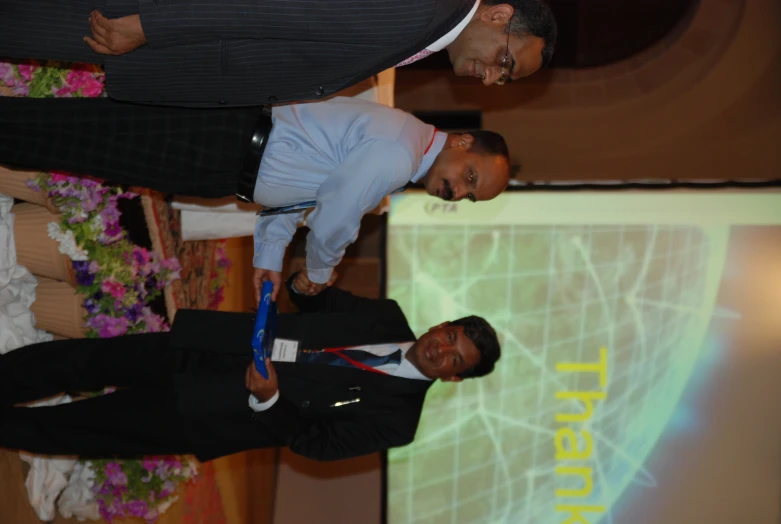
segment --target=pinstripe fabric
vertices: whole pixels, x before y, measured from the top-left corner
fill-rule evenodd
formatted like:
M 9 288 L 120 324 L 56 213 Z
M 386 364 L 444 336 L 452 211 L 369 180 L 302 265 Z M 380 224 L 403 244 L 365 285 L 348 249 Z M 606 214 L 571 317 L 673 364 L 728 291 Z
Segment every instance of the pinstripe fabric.
M 474 0 L 256 0 L 137 0 L 137 6 L 149 44 L 127 55 L 104 57 L 109 95 L 117 99 L 168 105 L 205 106 L 234 106 L 276 103 L 325 97 L 405 60 L 434 42 L 459 23 L 474 5 Z M 2 18 L 0 36 L 0 56 L 37 57 L 95 61 L 90 50 L 74 50 L 83 44 L 81 37 L 93 2 L 80 0 L 0 0 Z M 104 2 L 108 16 L 128 14 L 128 0 L 95 0 Z M 62 25 L 79 24 L 79 30 Z
M 14 167 L 52 171 L 65 171 L 102 178 L 118 184 L 142 186 L 165 192 L 208 197 L 226 196 L 235 194 L 238 174 L 249 146 L 252 130 L 261 112 L 261 108 L 204 109 L 140 106 L 104 98 L 47 99 L 0 97 L 0 164 Z

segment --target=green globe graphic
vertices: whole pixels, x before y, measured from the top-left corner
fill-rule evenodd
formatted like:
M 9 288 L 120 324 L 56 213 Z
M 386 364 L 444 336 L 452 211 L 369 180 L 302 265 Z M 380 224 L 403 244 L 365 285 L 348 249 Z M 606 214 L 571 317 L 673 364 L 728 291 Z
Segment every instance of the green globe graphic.
M 630 484 L 653 485 L 654 481 L 643 465 L 670 418 L 702 350 L 724 266 L 729 227 L 652 226 L 392 225 L 388 236 L 389 296 L 399 302 L 417 334 L 436 324 L 471 314 L 483 315 L 498 331 L 504 352 L 492 376 L 454 384 L 436 383 L 429 394 L 414 444 L 388 452 L 388 523 L 464 523 L 559 524 L 572 515 L 557 509 L 559 504 L 602 506 L 605 511 L 582 514 L 591 523 L 607 520 L 612 506 Z M 585 460 L 556 460 L 555 436 L 562 427 L 589 434 L 594 442 Z M 556 414 L 585 412 L 582 401 L 557 398 L 557 392 L 605 391 L 605 399 L 594 401 L 591 416 L 584 422 L 558 422 Z M 557 372 L 557 363 L 598 363 L 601 348 L 606 348 L 607 382 L 601 389 L 598 373 Z M 556 490 L 582 490 L 583 478 L 556 473 L 562 467 L 588 467 L 593 483 L 587 497 L 561 497 Z M 588 447 L 583 437 L 577 438 L 578 450 Z

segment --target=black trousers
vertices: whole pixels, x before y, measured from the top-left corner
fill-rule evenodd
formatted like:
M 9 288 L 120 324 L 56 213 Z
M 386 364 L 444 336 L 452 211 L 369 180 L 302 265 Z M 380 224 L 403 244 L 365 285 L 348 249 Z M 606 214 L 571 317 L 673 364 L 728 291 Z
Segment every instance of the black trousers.
M 239 174 L 249 149 L 253 129 L 262 112 L 262 107 L 214 109 L 163 107 L 120 102 L 107 98 L 44 99 L 40 98 L 0 97 L 0 164 L 15 168 L 66 172 L 97 177 L 116 184 L 141 186 L 168 193 L 217 198 L 235 194 Z
M 209 352 L 192 352 L 168 347 L 169 333 L 155 333 L 104 339 L 76 339 L 36 344 L 15 350 L 0 357 L 0 447 L 53 455 L 77 455 L 83 458 L 134 458 L 149 455 L 194 453 L 183 428 L 185 423 L 177 413 L 172 377 L 177 373 L 207 368 L 216 373 L 229 371 L 240 377 L 251 356 L 216 358 Z M 13 407 L 14 404 L 30 402 L 64 392 L 96 391 L 111 385 L 122 388 L 113 393 L 61 405 L 45 407 Z

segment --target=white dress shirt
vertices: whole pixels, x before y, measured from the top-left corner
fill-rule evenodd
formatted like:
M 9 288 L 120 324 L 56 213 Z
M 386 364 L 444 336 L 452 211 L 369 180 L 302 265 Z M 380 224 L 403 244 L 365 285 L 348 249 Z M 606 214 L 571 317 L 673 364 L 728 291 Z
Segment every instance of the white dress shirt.
M 402 358 L 400 364 L 388 363 L 374 368 L 389 375 L 402 378 L 418 380 L 432 380 L 420 372 L 409 360 L 405 358 L 407 352 L 414 344 L 414 342 L 404 342 L 406 343 L 369 345 L 349 347 L 352 349 L 358 349 L 372 353 L 379 356 L 385 356 L 391 354 L 399 349 L 402 349 Z M 249 396 L 249 407 L 255 411 L 263 411 L 268 409 L 275 404 L 279 397 L 279 390 L 268 401 L 262 402 L 252 395 Z M 316 364 L 299 364 L 302 365 L 318 365 Z
M 463 30 L 472 18 L 480 4 L 480 0 L 477 0 L 470 11 L 463 20 L 448 33 L 426 48 L 428 50 L 434 52 L 440 51 L 452 43 Z

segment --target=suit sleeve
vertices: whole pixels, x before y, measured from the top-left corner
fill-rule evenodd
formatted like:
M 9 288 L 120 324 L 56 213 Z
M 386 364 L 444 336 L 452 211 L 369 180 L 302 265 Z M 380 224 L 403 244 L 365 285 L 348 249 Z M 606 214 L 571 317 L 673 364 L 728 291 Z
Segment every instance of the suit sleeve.
M 298 454 L 314 460 L 327 461 L 356 457 L 408 444 L 413 441 L 417 424 L 391 414 L 370 416 L 347 420 L 327 419 L 316 421 L 303 421 L 294 405 L 281 396 L 278 401 L 268 410 L 254 415 L 255 420 L 273 434 L 282 443 Z
M 416 6 L 415 2 L 407 2 L 407 6 L 385 0 L 362 0 L 360 9 L 346 10 L 343 4 L 327 0 L 315 1 L 267 0 L 222 0 L 204 1 L 182 0 L 139 0 L 139 14 L 148 45 L 153 48 L 157 48 L 211 41 L 251 39 L 301 40 L 303 35 L 315 45 L 319 42 L 353 44 L 358 45 L 372 43 L 393 37 L 396 41 L 412 31 L 421 29 L 433 15 L 432 6 Z M 366 23 L 366 13 L 370 12 L 376 20 L 404 20 L 410 16 L 409 10 L 421 12 L 415 20 L 417 24 L 406 23 L 394 25 L 394 34 L 378 32 L 375 24 Z
M 341 313 L 366 312 L 375 311 L 379 313 L 396 314 L 404 315 L 396 301 L 389 299 L 373 299 L 357 296 L 347 291 L 335 287 L 331 287 L 314 296 L 309 296 L 298 293 L 291 286 L 296 275 L 294 274 L 285 282 L 291 300 L 301 312 L 306 313 L 322 312 Z

